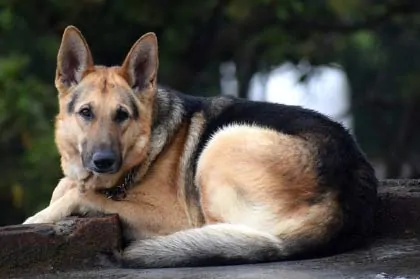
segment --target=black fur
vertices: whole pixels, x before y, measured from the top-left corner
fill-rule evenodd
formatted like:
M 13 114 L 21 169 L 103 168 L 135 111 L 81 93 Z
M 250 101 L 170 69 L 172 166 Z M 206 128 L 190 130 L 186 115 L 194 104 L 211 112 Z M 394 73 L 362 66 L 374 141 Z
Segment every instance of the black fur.
M 78 99 L 80 94 L 79 91 L 75 91 L 72 95 L 71 99 L 67 106 L 67 111 L 70 115 L 71 114 L 74 112 L 75 106 L 76 103 Z
M 132 111 L 133 115 L 133 117 L 136 121 L 139 117 L 139 111 L 134 98 L 132 95 L 128 95 L 130 107 Z

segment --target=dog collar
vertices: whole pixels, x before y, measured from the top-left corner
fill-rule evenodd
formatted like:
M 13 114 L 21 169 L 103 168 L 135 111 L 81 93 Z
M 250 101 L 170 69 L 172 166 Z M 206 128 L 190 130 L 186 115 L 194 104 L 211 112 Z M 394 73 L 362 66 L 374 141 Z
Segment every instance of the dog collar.
M 126 198 L 128 189 L 133 185 L 135 181 L 135 177 L 138 171 L 139 167 L 138 166 L 133 168 L 128 172 L 124 178 L 122 183 L 118 185 L 111 188 L 103 189 L 100 190 L 101 193 L 105 195 L 108 199 L 111 199 L 116 201 L 120 201 Z

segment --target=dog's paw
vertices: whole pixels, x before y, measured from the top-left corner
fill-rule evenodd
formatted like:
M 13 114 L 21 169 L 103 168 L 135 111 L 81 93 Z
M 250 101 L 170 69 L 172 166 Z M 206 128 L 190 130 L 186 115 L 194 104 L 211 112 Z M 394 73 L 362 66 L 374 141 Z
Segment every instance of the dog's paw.
M 52 223 L 55 221 L 53 220 L 52 220 L 46 216 L 45 216 L 41 214 L 37 214 L 35 215 L 30 217 L 26 219 L 23 223 L 24 225 L 27 224 L 33 224 L 48 223 Z

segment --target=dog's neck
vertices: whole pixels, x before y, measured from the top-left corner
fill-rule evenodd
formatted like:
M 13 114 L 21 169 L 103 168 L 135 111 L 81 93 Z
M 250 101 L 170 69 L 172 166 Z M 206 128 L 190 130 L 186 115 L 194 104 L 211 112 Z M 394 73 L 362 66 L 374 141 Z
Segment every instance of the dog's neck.
M 183 120 L 183 110 L 181 100 L 177 97 L 173 95 L 169 98 L 168 95 L 173 93 L 163 88 L 159 88 L 156 95 L 156 99 L 154 104 L 151 136 L 146 159 L 143 161 L 139 170 L 138 179 L 141 180 L 147 172 L 149 168 L 159 155 L 167 144 L 171 141 L 174 135 L 181 125 Z

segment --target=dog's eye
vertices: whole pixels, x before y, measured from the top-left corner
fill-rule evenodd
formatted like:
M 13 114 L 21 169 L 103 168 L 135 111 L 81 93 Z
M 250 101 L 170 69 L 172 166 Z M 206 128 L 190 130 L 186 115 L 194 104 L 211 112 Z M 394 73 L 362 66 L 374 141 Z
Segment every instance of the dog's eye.
M 118 109 L 115 115 L 115 118 L 114 118 L 116 122 L 121 123 L 128 119 L 129 118 L 129 114 L 126 110 L 119 108 L 121 109 Z
M 89 108 L 84 108 L 79 111 L 79 115 L 81 115 L 84 119 L 89 120 L 91 120 L 93 117 L 94 116 L 92 110 Z

